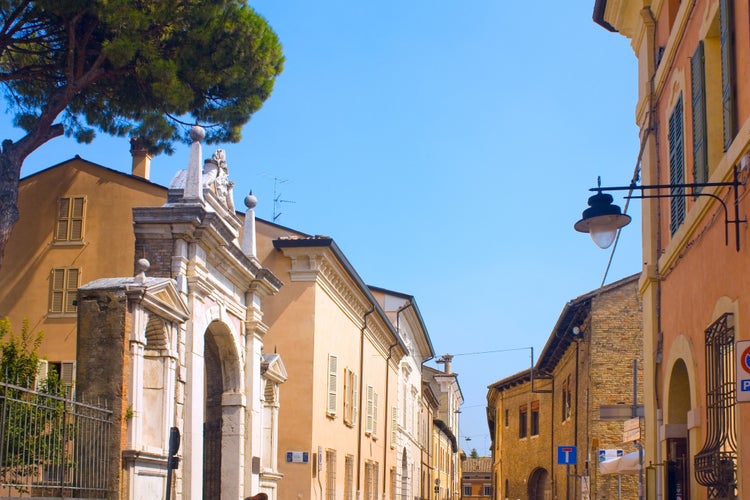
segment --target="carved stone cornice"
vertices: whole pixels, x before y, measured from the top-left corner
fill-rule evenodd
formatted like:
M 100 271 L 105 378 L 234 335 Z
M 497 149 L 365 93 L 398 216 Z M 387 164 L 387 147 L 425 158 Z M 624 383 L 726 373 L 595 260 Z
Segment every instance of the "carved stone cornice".
M 343 262 L 327 242 L 331 240 L 323 240 L 321 246 L 296 245 L 292 241 L 290 246 L 274 243 L 291 262 L 289 272 L 291 281 L 316 283 L 359 328 L 363 327 L 365 314 L 374 308 L 379 312 L 377 321 L 368 320 L 366 333 L 384 357 L 388 356 L 390 347 L 395 344 L 401 347 L 391 353 L 399 359 L 405 352 L 401 339 L 395 336 L 390 323 L 385 314 L 366 288 L 352 272 L 347 262 Z

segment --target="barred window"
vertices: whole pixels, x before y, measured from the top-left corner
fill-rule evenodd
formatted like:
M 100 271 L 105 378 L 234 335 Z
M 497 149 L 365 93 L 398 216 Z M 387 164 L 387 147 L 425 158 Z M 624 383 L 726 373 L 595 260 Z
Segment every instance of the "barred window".
M 696 480 L 700 484 L 708 488 L 708 498 L 737 498 L 737 440 L 735 432 L 735 405 L 736 397 L 734 316 L 728 313 L 719 318 L 705 331 L 706 381 L 706 399 L 707 431 L 705 443 L 694 459 Z
M 333 450 L 326 450 L 326 466 L 327 470 L 326 481 L 326 496 L 327 500 L 336 500 L 336 452 Z
M 344 494 L 344 500 L 353 500 L 354 496 L 353 480 L 354 474 L 354 457 L 351 455 L 347 455 L 345 458 L 345 471 Z

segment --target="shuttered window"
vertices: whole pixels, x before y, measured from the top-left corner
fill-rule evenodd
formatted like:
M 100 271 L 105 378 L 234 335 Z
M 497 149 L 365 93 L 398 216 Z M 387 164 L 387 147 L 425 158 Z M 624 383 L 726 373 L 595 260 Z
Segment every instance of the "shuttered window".
M 55 235 L 55 241 L 60 242 L 78 242 L 82 241 L 84 217 L 85 197 L 63 197 L 58 200 L 58 205 Z
M 79 284 L 79 269 L 71 268 L 57 268 L 52 270 L 50 278 L 50 287 L 49 312 L 60 314 L 72 314 L 76 312 L 76 308 L 75 304 L 76 294 Z
M 367 397 L 366 420 L 366 426 L 365 430 L 367 434 L 374 436 L 377 434 L 377 407 L 378 395 L 374 390 L 373 386 L 369 385 L 367 387 Z
M 693 174 L 695 183 L 704 183 L 708 181 L 709 174 L 708 163 L 708 148 L 706 102 L 705 71 L 705 65 L 704 42 L 701 40 L 691 60 L 692 122 L 693 154 Z
M 358 378 L 356 373 L 348 369 L 344 369 L 344 421 L 347 425 L 352 426 L 356 423 L 358 411 Z
M 669 118 L 669 152 L 670 184 L 684 184 L 684 143 L 683 120 L 683 101 L 681 96 L 677 102 Z M 670 232 L 673 236 L 677 231 L 683 222 L 685 217 L 685 191 L 684 187 L 670 187 Z
M 732 0 L 720 0 L 719 5 L 720 31 L 722 87 L 723 121 L 724 151 L 728 150 L 737 132 L 737 120 L 735 78 L 734 45 L 734 20 L 732 4 Z
M 338 360 L 337 355 L 329 354 L 328 358 L 327 393 L 327 414 L 330 416 L 336 416 L 337 396 L 337 365 Z

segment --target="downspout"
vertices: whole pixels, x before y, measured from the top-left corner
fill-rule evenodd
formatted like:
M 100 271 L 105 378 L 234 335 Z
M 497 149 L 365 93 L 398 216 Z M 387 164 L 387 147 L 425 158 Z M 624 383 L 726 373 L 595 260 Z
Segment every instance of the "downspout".
M 362 459 L 361 451 L 362 449 L 362 416 L 363 389 L 364 350 L 364 341 L 365 331 L 367 328 L 367 317 L 374 312 L 376 308 L 372 307 L 369 311 L 364 314 L 363 319 L 363 325 L 360 332 L 361 341 L 360 344 L 360 357 L 359 380 L 358 422 L 357 458 L 357 478 L 356 497 L 361 499 L 361 481 Z
M 388 354 L 385 365 L 386 372 L 385 383 L 385 415 L 384 424 L 385 430 L 383 450 L 383 487 L 382 485 L 383 498 L 386 498 L 387 472 L 387 454 L 389 446 L 386 441 L 389 439 L 388 429 L 389 413 L 389 372 L 390 374 L 389 365 L 392 355 L 393 349 L 400 344 L 397 342 L 389 346 Z M 410 301 L 405 305 L 400 307 L 396 313 L 396 332 L 400 337 L 400 313 L 414 304 Z M 398 462 L 394 465 L 398 466 Z
M 576 449 L 578 449 L 578 407 L 578 379 L 579 375 L 578 370 L 578 351 L 580 344 L 577 340 L 576 343 L 576 418 L 575 422 L 574 431 L 575 435 L 573 439 Z M 576 462 L 576 472 L 575 476 L 576 480 L 573 485 L 574 489 L 578 483 L 578 465 Z M 574 498 L 578 495 L 576 494 Z M 570 493 L 570 490 L 567 491 Z

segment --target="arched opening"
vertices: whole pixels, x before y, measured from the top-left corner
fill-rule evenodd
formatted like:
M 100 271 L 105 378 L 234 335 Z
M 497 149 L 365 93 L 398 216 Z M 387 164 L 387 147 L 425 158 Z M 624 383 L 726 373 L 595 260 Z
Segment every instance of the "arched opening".
M 236 422 L 228 422 L 228 419 L 235 418 L 237 414 L 223 404 L 223 396 L 227 393 L 240 392 L 240 381 L 239 359 L 230 330 L 225 324 L 215 321 L 209 325 L 204 337 L 204 394 L 203 453 L 203 499 L 214 499 L 222 497 L 222 482 L 239 484 L 239 464 L 231 452 L 239 446 L 235 441 L 237 436 L 228 436 L 225 427 L 232 428 Z
M 536 468 L 532 473 L 528 482 L 528 496 L 529 500 L 549 500 L 552 498 L 551 491 L 551 487 L 549 475 L 546 469 L 540 468 Z
M 683 500 L 689 500 L 689 491 L 690 463 L 687 424 L 688 413 L 691 409 L 690 396 L 691 392 L 688 371 L 683 359 L 678 359 L 673 366 L 669 381 L 667 408 L 666 435 L 666 447 L 667 465 L 665 469 L 666 475 L 666 488 L 667 498 L 679 498 Z

